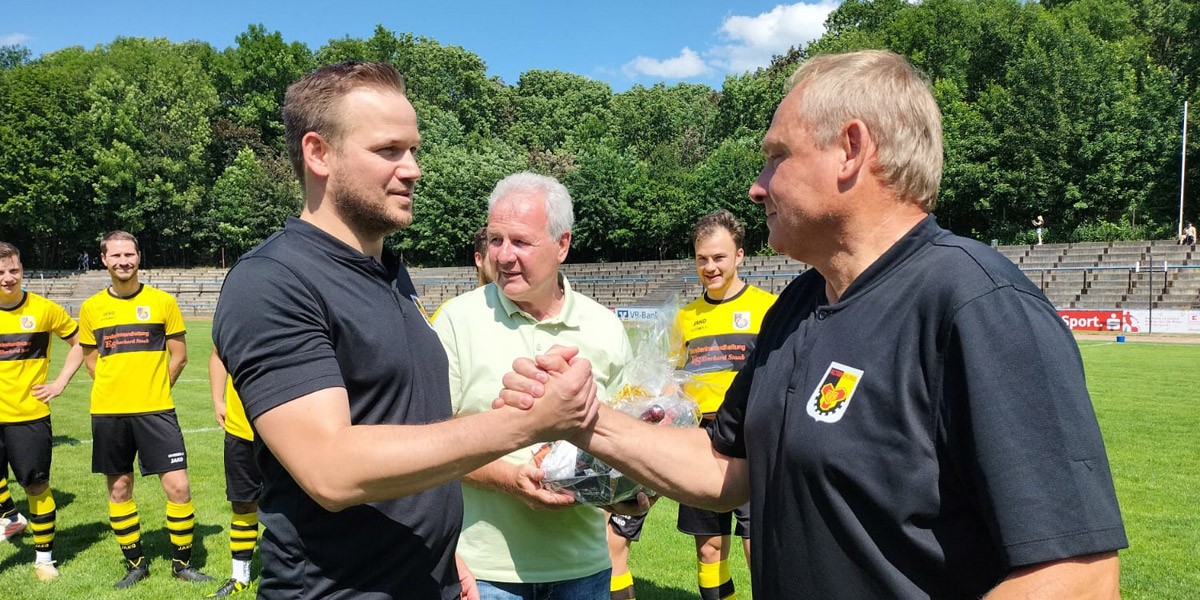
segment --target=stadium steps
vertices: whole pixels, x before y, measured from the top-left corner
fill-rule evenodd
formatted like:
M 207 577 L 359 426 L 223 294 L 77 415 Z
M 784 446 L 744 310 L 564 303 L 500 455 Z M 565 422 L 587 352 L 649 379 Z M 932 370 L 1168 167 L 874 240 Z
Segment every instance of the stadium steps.
M 1064 308 L 1146 308 L 1148 300 L 1157 308 L 1200 309 L 1200 255 L 1195 246 L 1181 246 L 1165 240 L 1149 241 L 1002 246 L 996 249 L 1015 264 L 1057 306 Z M 675 294 L 683 301 L 698 296 L 702 291 L 691 259 L 632 262 L 598 263 L 568 263 L 561 267 L 576 289 L 609 306 L 660 306 Z M 227 269 L 215 268 L 163 268 L 141 270 L 141 280 L 175 295 L 186 316 L 211 316 Z M 95 270 L 82 274 L 66 270 L 26 271 L 26 288 L 56 300 L 77 317 L 80 303 L 111 283 L 105 270 Z M 410 268 L 410 274 L 427 310 L 433 311 L 447 299 L 475 288 L 476 279 L 473 265 L 452 267 Z M 740 273 L 747 282 L 777 294 L 808 266 L 781 255 L 745 257 Z M 1154 264 L 1154 290 L 1147 290 L 1150 280 L 1146 268 Z M 1161 268 L 1164 261 L 1171 267 L 1165 278 Z

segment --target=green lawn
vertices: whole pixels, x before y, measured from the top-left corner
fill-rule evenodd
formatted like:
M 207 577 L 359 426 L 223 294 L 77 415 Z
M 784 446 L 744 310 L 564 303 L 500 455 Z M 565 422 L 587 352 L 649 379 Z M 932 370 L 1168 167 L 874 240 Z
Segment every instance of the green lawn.
M 1123 598 L 1164 599 L 1196 598 L 1200 587 L 1200 450 L 1200 397 L 1196 394 L 1200 379 L 1200 345 L 1134 343 L 1080 342 L 1080 346 L 1088 378 L 1088 382 L 1107 447 L 1131 548 L 1121 553 Z
M 1155 600 L 1192 598 L 1200 587 L 1200 487 L 1200 406 L 1195 389 L 1200 382 L 1200 346 L 1140 343 L 1081 342 L 1091 390 L 1108 447 L 1131 547 L 1122 553 L 1122 589 L 1124 598 Z M 164 496 L 156 478 L 139 478 L 135 488 L 147 553 L 152 559 L 150 580 L 120 593 L 110 587 L 123 573 L 119 551 L 109 529 L 103 478 L 90 473 L 90 429 L 87 402 L 90 379 L 81 371 L 63 396 L 53 401 L 56 440 L 53 485 L 59 509 L 55 553 L 63 577 L 48 585 L 35 580 L 31 567 L 33 551 L 28 534 L 10 545 L 0 542 L 0 598 L 40 600 L 121 598 L 126 599 L 199 598 L 216 586 L 178 583 L 169 577 L 169 545 L 163 525 Z M 189 468 L 197 514 L 195 564 L 221 581 L 229 575 L 227 536 L 229 513 L 221 468 L 222 435 L 212 418 L 206 380 L 210 322 L 189 320 L 189 363 L 175 389 L 175 400 L 189 449 Z M 692 539 L 674 530 L 676 504 L 664 499 L 653 509 L 641 542 L 634 545 L 631 561 L 641 600 L 680 600 L 696 598 Z M 739 544 L 732 562 L 740 597 L 749 598 L 749 580 Z M 26 500 L 20 486 L 12 485 L 13 494 L 23 512 Z M 66 352 L 61 344 L 55 348 L 52 375 Z

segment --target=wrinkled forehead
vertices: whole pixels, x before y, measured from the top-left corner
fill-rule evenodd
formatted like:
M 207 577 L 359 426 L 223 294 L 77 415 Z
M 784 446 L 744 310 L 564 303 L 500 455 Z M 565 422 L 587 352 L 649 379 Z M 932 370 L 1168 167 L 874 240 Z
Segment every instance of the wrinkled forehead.
M 771 123 L 762 141 L 762 150 L 768 153 L 772 150 L 791 142 L 795 136 L 808 132 L 801 114 L 801 109 L 803 101 L 803 91 L 802 86 L 797 86 L 788 93 L 775 110 Z
M 493 233 L 514 227 L 549 232 L 548 216 L 546 212 L 544 193 L 536 189 L 526 189 L 522 188 L 513 191 L 498 199 L 490 209 L 488 219 L 488 232 Z

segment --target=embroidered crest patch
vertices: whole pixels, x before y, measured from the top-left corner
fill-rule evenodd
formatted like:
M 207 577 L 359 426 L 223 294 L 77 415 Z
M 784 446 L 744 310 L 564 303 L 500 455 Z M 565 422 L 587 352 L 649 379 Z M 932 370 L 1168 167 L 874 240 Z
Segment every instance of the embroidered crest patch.
M 863 375 L 863 371 L 832 361 L 825 374 L 816 387 L 806 405 L 807 413 L 816 421 L 827 423 L 834 423 L 840 420 L 845 413 Z

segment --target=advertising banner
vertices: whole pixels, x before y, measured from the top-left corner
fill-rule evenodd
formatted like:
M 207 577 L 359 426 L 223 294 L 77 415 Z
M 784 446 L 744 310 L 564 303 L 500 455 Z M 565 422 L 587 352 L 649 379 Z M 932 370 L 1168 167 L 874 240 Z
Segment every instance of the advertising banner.
M 1168 310 L 1156 310 L 1152 312 L 1146 309 L 1128 310 L 1117 309 L 1109 310 L 1075 310 L 1061 309 L 1057 311 L 1063 320 L 1073 331 L 1101 331 L 1144 333 L 1177 333 L 1200 334 L 1200 311 Z
M 1060 316 L 1070 329 L 1078 331 L 1091 331 L 1095 332 L 1112 331 L 1139 332 L 1142 326 L 1141 322 L 1136 320 L 1132 311 L 1116 309 L 1112 310 L 1075 310 L 1059 309 L 1058 312 Z
M 647 307 L 616 307 L 614 310 L 618 319 L 627 322 L 652 322 L 656 320 L 659 312 L 659 308 Z

